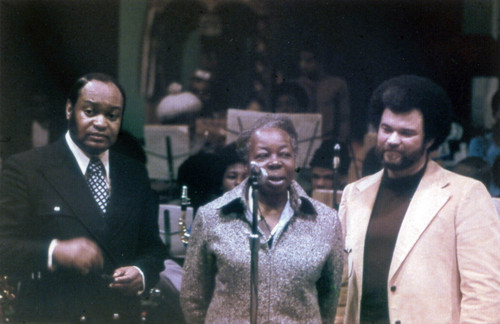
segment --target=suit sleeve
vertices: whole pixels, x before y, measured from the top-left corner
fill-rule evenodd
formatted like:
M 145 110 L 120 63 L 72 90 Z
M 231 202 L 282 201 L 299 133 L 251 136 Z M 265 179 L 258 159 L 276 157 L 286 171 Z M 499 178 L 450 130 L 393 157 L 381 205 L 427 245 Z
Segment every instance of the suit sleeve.
M 456 219 L 456 233 L 457 255 L 460 277 L 460 289 L 462 294 L 460 318 L 461 323 L 479 322 L 484 323 L 500 323 L 500 221 L 490 196 L 485 187 L 480 182 L 474 182 L 470 189 L 465 191 L 461 199 L 462 203 L 458 207 Z
M 29 168 L 24 164 L 22 159 L 12 157 L 4 163 L 2 174 L 0 178 L 0 272 L 11 273 L 22 275 L 23 273 L 28 274 L 33 271 L 47 268 L 48 249 L 50 244 L 50 239 L 42 240 L 35 230 L 41 226 L 40 219 L 32 217 L 33 213 L 33 205 L 29 199 L 33 196 L 29 189 L 28 180 L 30 176 L 28 172 Z

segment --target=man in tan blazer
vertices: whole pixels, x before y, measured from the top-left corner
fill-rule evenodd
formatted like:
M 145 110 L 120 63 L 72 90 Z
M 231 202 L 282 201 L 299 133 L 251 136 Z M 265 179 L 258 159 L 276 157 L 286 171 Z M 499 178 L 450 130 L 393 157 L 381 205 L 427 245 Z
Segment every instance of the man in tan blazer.
M 344 229 L 347 264 L 348 292 L 345 323 L 500 323 L 500 221 L 488 192 L 482 183 L 448 171 L 429 159 L 429 152 L 438 147 L 446 137 L 450 128 L 450 102 L 444 90 L 430 80 L 415 76 L 400 76 L 382 83 L 375 91 L 371 100 L 371 107 L 374 114 L 374 124 L 378 126 L 377 151 L 385 168 L 379 172 L 350 184 L 345 188 L 340 207 L 340 215 Z

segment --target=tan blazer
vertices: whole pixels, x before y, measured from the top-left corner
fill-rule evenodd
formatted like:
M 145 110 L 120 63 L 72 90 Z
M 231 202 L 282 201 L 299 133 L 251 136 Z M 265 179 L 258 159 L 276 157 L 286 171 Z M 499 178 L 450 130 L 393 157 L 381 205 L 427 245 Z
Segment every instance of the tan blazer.
M 405 215 L 397 240 L 390 268 L 387 286 L 390 319 L 392 323 L 500 323 L 500 221 L 490 196 L 485 187 L 479 182 L 447 171 L 434 162 L 430 161 Z M 359 323 L 362 292 L 363 258 L 365 237 L 372 209 L 382 177 L 382 170 L 376 174 L 364 178 L 347 186 L 344 192 L 340 207 L 340 217 L 344 228 L 348 287 L 347 307 L 344 323 Z

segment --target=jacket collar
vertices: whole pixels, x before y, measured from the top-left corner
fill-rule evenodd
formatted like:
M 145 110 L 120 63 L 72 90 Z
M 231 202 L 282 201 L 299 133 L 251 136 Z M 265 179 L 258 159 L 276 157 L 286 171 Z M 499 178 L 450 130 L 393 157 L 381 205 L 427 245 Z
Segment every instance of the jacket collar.
M 227 214 L 234 213 L 243 214 L 248 207 L 247 194 L 250 183 L 249 185 L 248 178 L 242 182 L 242 183 L 232 190 L 226 193 L 220 198 L 214 201 L 214 207 L 221 210 L 223 214 Z M 313 217 L 317 216 L 317 212 L 312 204 L 311 199 L 295 180 L 293 180 L 290 189 L 290 204 L 294 212 L 294 214 L 300 217 Z
M 413 247 L 427 227 L 450 198 L 451 194 L 447 189 L 450 182 L 445 171 L 435 162 L 429 161 L 425 172 L 409 205 L 400 229 L 400 233 L 404 233 L 404 235 L 398 235 L 389 272 L 389 280 L 393 277 Z
M 450 197 L 450 193 L 446 189 L 450 183 L 446 173 L 435 161 L 429 161 L 423 176 L 416 190 L 408 208 L 400 228 L 394 251 L 389 273 L 389 281 L 395 275 L 413 247 L 427 227 Z M 356 189 L 358 193 L 353 199 L 353 205 L 358 208 L 352 208 L 358 212 L 353 217 L 352 225 L 359 229 L 363 235 L 360 236 L 361 240 L 356 242 L 358 248 L 364 247 L 364 235 L 366 231 L 371 214 L 373 205 L 383 176 L 383 170 L 362 180 L 356 184 Z

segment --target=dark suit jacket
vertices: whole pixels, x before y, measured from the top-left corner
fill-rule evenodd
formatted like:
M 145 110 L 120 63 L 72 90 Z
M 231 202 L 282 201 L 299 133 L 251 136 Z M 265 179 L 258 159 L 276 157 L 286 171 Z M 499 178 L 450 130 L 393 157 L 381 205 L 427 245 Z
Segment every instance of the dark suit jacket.
M 150 187 L 147 172 L 142 164 L 121 154 L 110 151 L 110 165 L 111 197 L 107 213 L 104 217 L 94 200 L 75 158 L 63 138 L 54 144 L 13 156 L 4 163 L 0 186 L 0 272 L 11 274 L 22 280 L 16 313 L 29 319 L 76 320 L 81 316 L 107 323 L 114 312 L 120 314 L 121 318 L 130 317 L 130 311 L 137 309 L 138 297 L 124 297 L 108 288 L 102 274 L 112 274 L 113 270 L 121 266 L 137 266 L 144 272 L 147 289 L 156 283 L 166 257 L 166 250 L 159 237 L 157 218 L 157 201 Z M 52 272 L 47 269 L 48 248 L 52 239 L 66 240 L 78 237 L 86 237 L 96 242 L 102 250 L 104 258 L 104 272 L 83 276 L 71 270 L 59 268 Z

